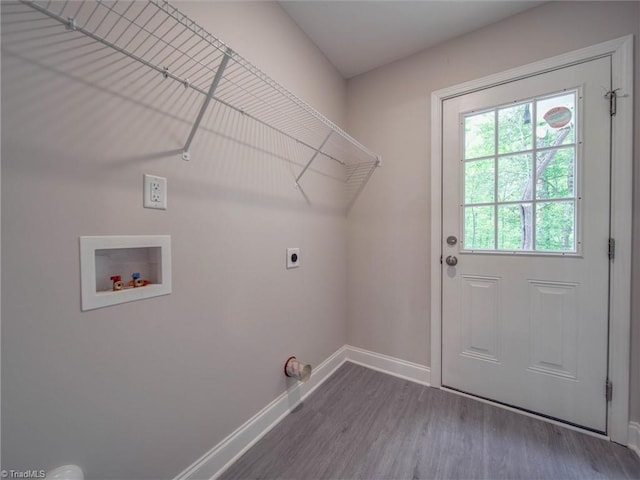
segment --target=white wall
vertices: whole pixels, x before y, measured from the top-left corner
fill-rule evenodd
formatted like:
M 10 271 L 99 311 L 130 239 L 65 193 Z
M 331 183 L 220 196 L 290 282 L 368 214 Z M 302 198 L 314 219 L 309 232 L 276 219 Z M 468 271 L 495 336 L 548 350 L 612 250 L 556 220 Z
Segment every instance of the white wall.
M 425 365 L 430 365 L 430 268 L 438 268 L 428 256 L 430 249 L 430 95 L 433 91 L 573 50 L 630 34 L 636 34 L 636 73 L 640 58 L 637 37 L 640 33 L 640 5 L 636 2 L 551 2 L 464 36 L 349 80 L 348 85 L 348 126 L 353 135 L 383 156 L 383 167 L 376 172 L 348 217 L 348 340 L 349 344 Z M 635 294 L 633 308 L 633 339 L 631 419 L 640 419 L 640 298 Z M 635 197 L 635 252 L 640 252 L 640 197 Z M 640 283 L 640 258 L 636 254 L 633 267 L 635 291 Z M 635 146 L 640 144 L 640 122 L 636 122 Z M 635 185 L 640 188 L 640 169 L 636 168 Z M 639 81 L 636 75 L 636 93 L 640 92 Z M 636 115 L 640 103 L 636 94 Z
M 346 342 L 346 217 L 323 199 L 333 187 L 309 174 L 303 179 L 310 192 L 310 206 L 292 184 L 300 167 L 216 135 L 213 117 L 207 117 L 193 144 L 189 164 L 178 158 L 203 98 L 193 93 L 34 13 L 22 14 L 28 7 L 2 3 L 2 411 L 3 469 L 49 469 L 69 462 L 82 466 L 87 478 L 172 478 L 284 391 L 283 363 L 290 354 L 317 365 Z M 341 126 L 346 120 L 346 83 L 276 3 L 180 3 L 178 7 Z M 171 234 L 173 250 L 173 291 L 172 295 L 86 312 L 80 312 L 79 235 Z M 142 173 L 168 177 L 168 211 L 142 209 Z M 221 126 L 244 138 L 266 134 L 230 113 Z M 285 271 L 285 247 L 302 248 L 302 267 Z

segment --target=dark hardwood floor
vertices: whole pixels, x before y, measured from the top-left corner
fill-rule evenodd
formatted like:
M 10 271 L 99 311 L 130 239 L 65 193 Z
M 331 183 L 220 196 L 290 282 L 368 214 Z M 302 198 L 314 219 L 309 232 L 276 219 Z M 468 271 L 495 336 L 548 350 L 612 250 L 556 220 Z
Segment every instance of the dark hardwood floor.
M 613 443 L 444 391 L 423 386 L 346 362 L 300 406 L 247 452 L 222 475 L 221 479 L 478 479 L 589 479 L 640 478 L 640 460 L 629 449 Z

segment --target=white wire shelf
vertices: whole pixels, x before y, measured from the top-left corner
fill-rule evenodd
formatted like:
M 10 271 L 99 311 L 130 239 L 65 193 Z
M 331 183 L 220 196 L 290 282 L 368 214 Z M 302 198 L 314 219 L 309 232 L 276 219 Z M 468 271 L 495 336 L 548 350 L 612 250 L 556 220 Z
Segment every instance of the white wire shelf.
M 321 158 L 338 163 L 343 167 L 343 179 L 346 184 L 347 207 L 351 206 L 380 162 L 380 158 L 332 122 L 283 87 L 165 0 L 122 2 L 117 0 L 45 1 L 19 0 L 24 4 L 64 24 L 66 28 L 83 34 L 156 71 L 165 78 L 173 80 L 204 95 L 202 106 L 184 145 L 182 156 L 184 160 L 190 160 L 190 148 L 211 100 L 219 103 L 266 127 L 274 133 L 299 143 L 308 149 L 309 157 L 297 176 L 296 185 L 301 180 L 313 162 Z

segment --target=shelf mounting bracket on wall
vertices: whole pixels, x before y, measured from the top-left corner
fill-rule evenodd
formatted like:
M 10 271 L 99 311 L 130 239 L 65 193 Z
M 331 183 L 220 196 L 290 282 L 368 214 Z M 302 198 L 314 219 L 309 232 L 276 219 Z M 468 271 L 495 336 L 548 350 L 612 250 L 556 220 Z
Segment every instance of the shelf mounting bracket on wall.
M 208 107 L 210 102 L 221 79 L 225 69 L 233 53 L 231 49 L 227 47 L 210 87 L 201 107 L 188 138 L 184 146 L 182 154 L 182 159 L 186 161 L 190 161 L 190 147 L 196 132 Z

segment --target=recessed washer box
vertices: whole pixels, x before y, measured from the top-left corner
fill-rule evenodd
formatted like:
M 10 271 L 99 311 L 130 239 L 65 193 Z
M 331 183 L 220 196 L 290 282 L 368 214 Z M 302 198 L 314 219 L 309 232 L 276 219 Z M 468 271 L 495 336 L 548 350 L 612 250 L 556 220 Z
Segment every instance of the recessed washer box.
M 171 294 L 171 237 L 167 235 L 155 235 L 151 236 L 80 236 L 80 253 L 82 312 L 107 306 L 164 295 Z M 128 285 L 135 282 L 134 273 L 139 275 L 140 281 L 145 285 L 135 287 Z M 121 277 L 122 289 L 114 290 L 115 276 Z

